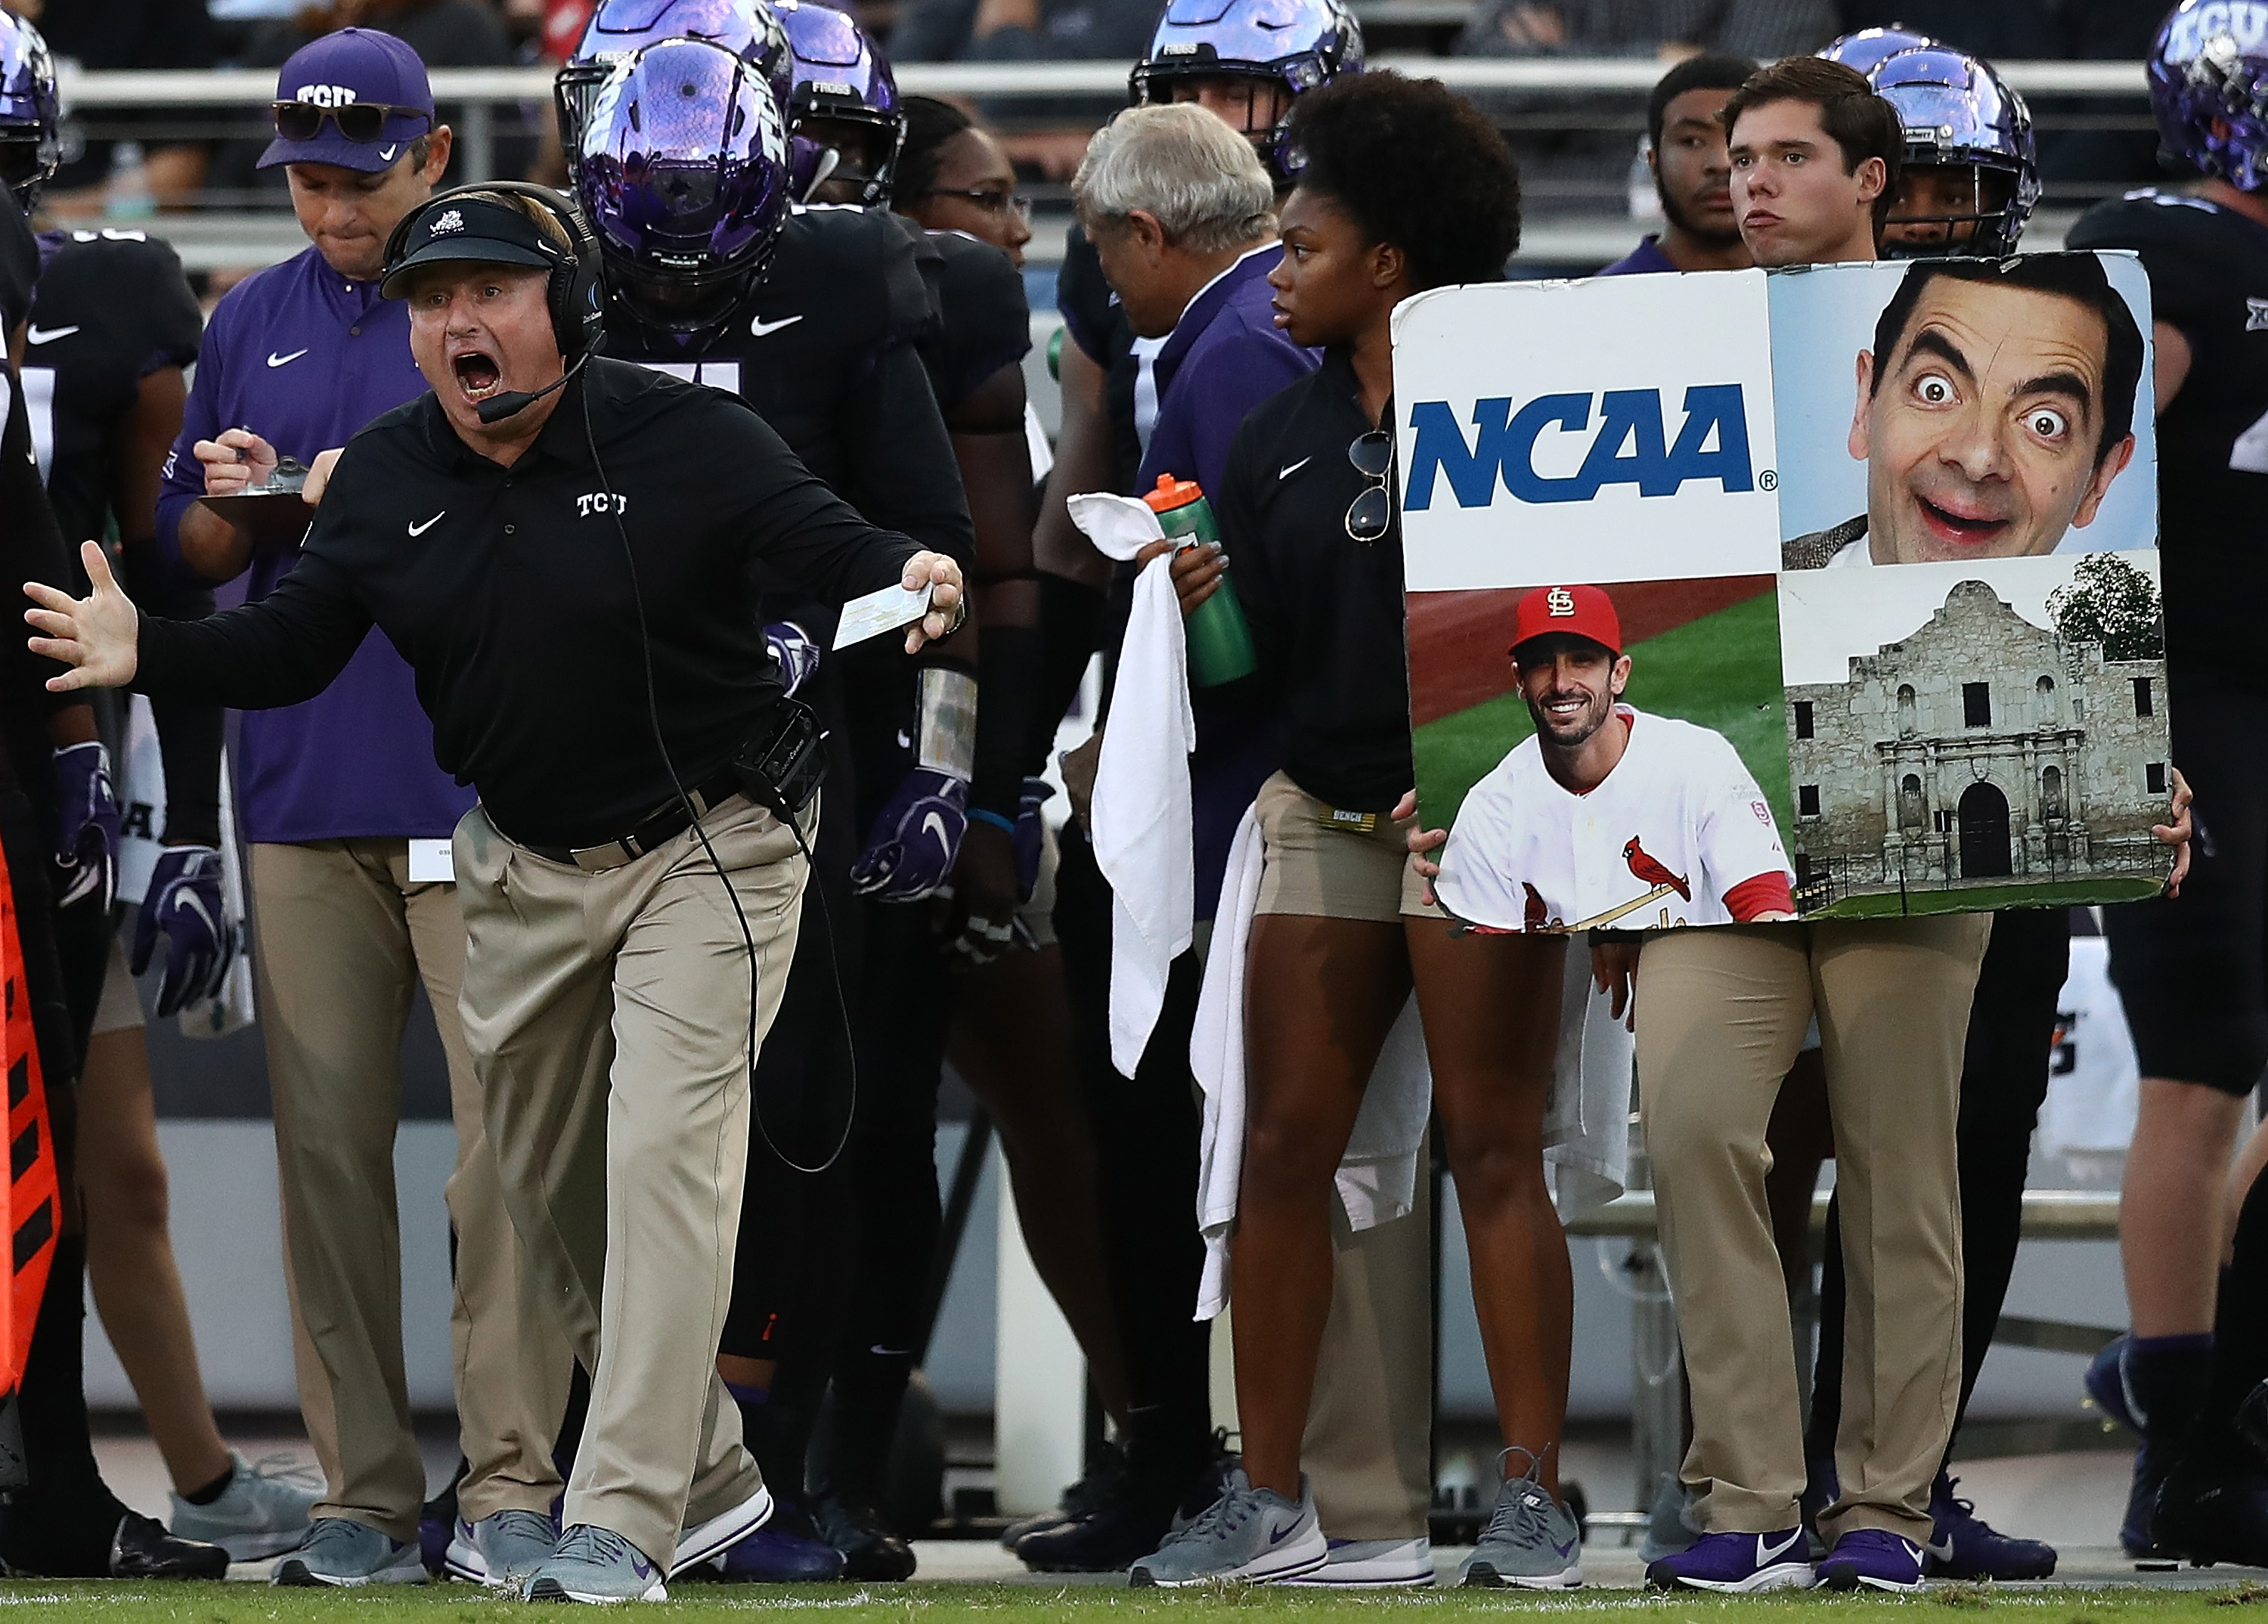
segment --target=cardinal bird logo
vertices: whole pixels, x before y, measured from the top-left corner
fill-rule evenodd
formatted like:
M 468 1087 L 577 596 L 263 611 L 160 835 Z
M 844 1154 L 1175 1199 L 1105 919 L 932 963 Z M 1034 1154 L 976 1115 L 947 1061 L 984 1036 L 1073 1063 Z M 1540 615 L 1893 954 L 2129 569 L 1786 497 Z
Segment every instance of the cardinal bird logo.
M 1686 879 L 1675 874 L 1644 851 L 1638 838 L 1634 837 L 1623 848 L 1623 855 L 1627 866 L 1634 875 L 1649 885 L 1674 889 L 1683 901 L 1691 902 L 1691 890 Z
M 1524 928 L 1528 931 L 1540 931 L 1549 927 L 1550 919 L 1548 905 L 1531 882 L 1522 882 L 1522 888 L 1525 894 Z

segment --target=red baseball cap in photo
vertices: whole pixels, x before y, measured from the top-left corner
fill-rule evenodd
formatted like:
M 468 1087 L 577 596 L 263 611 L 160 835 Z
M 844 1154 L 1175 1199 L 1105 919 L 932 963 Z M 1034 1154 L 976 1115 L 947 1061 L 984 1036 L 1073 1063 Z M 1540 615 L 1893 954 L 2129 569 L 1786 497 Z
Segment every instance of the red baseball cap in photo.
M 1607 593 L 1594 585 L 1538 587 L 1520 599 L 1515 610 L 1515 634 L 1510 652 L 1516 660 L 1519 647 L 1535 638 L 1557 633 L 1583 637 L 1618 654 L 1622 652 L 1622 633 L 1616 612 Z

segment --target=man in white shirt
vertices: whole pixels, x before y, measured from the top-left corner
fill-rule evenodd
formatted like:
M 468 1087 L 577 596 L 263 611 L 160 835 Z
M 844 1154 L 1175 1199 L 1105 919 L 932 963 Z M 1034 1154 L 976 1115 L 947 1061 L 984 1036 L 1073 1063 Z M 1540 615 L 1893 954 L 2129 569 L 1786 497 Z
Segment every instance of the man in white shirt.
M 1536 729 L 1468 794 L 1452 826 L 1435 888 L 1440 904 L 1455 917 L 1485 928 L 1535 931 L 1653 928 L 1793 918 L 1792 875 L 1769 805 L 1733 746 L 1718 733 L 1683 720 L 1645 714 L 1619 702 L 1632 671 L 1611 598 L 1597 586 L 1556 586 L 1534 589 L 1518 602 L 1512 652 L 1521 690 Z

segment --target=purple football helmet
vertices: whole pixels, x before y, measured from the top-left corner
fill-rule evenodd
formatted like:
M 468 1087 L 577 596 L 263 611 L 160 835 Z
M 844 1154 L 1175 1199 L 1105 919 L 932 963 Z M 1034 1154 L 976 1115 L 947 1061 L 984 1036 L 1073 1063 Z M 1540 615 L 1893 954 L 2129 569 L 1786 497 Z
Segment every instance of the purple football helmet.
M 712 41 L 755 66 L 784 107 L 789 88 L 788 41 L 767 0 L 599 0 L 574 55 L 559 70 L 555 85 L 563 148 L 571 156 L 576 151 L 599 90 L 615 67 L 638 50 L 669 39 L 689 38 Z
M 32 24 L 0 11 L 0 179 L 28 215 L 40 188 L 59 168 L 61 108 L 53 58 L 41 35 Z
M 2235 0 L 2183 0 L 2163 22 L 2146 65 L 2154 114 L 2166 147 L 2203 172 L 2247 192 L 2268 189 L 2268 6 Z
M 2021 98 L 1984 62 L 1946 45 L 1931 44 L 1898 52 L 1881 60 L 1867 76 L 1876 92 L 1896 109 L 1904 134 L 1904 166 L 1909 179 L 1926 171 L 1955 171 L 1966 186 L 1965 198 L 1956 201 L 1940 193 L 1933 203 L 1910 197 L 1894 207 L 1887 221 L 1883 254 L 1893 258 L 1949 255 L 1999 258 L 2014 253 L 2042 189 L 2033 121 Z
M 608 290 L 643 326 L 685 343 L 716 333 L 764 272 L 788 211 L 786 140 L 777 102 L 758 68 L 720 45 L 685 38 L 648 46 L 616 66 L 597 92 L 574 167 L 578 197 L 598 242 Z
M 1845 64 L 1871 79 L 1875 70 L 1889 56 L 1915 48 L 1942 47 L 1943 42 L 1928 35 L 1900 26 L 1866 28 L 1837 38 L 1816 53 L 1821 57 Z
M 1286 88 L 1292 98 L 1365 66 L 1365 44 L 1360 25 L 1344 0 L 1167 0 L 1149 47 L 1130 76 L 1130 91 L 1137 104 L 1172 101 L 1174 79 L 1250 78 Z M 1287 141 L 1290 103 L 1270 125 L 1244 130 L 1279 181 L 1288 181 L 1303 165 Z
M 777 11 L 790 42 L 792 88 L 787 101 L 791 143 L 791 185 L 795 200 L 808 203 L 830 177 L 856 183 L 859 205 L 873 206 L 888 198 L 906 124 L 894 77 L 887 59 L 849 13 L 808 0 L 778 0 Z M 814 125 L 849 126 L 863 137 L 864 155 L 852 154 Z

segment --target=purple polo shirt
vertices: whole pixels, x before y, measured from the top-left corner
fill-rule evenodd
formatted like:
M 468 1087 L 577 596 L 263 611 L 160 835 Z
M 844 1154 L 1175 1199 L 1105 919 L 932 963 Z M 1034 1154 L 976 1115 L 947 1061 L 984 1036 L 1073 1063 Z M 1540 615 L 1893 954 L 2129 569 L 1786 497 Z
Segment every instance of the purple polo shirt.
M 1234 434 L 1251 409 L 1315 369 L 1322 353 L 1294 345 L 1274 324 L 1268 274 L 1278 262 L 1280 249 L 1273 242 L 1248 255 L 1198 292 L 1152 364 L 1158 388 L 1159 412 L 1140 469 L 1138 489 L 1150 490 L 1163 472 L 1194 480 L 1207 492 L 1218 491 Z M 1192 692 L 1199 740 L 1190 761 L 1198 919 L 1213 917 L 1237 823 L 1262 783 L 1282 764 L 1281 746 L 1268 707 L 1200 689 Z
M 1624 258 L 1602 269 L 1599 275 L 1609 276 L 1675 271 L 1678 268 L 1660 251 L 1656 235 L 1651 233 L 1645 236 L 1636 249 Z
M 159 550 L 185 579 L 193 578 L 180 559 L 178 529 L 184 512 L 204 491 L 193 446 L 233 426 L 249 429 L 303 463 L 347 441 L 372 418 L 426 392 L 427 385 L 410 358 L 407 304 L 379 299 L 377 282 L 347 282 L 313 248 L 254 274 L 222 299 L 208 326 L 180 438 L 167 461 L 157 509 Z M 238 801 L 247 837 L 254 842 L 287 843 L 353 837 L 446 838 L 475 797 L 434 765 L 431 724 L 416 698 L 410 668 L 383 634 L 373 630 L 338 677 L 320 697 L 298 705 L 243 713 L 235 764 Z M 255 552 L 245 582 L 247 601 L 267 596 L 298 554 Z

